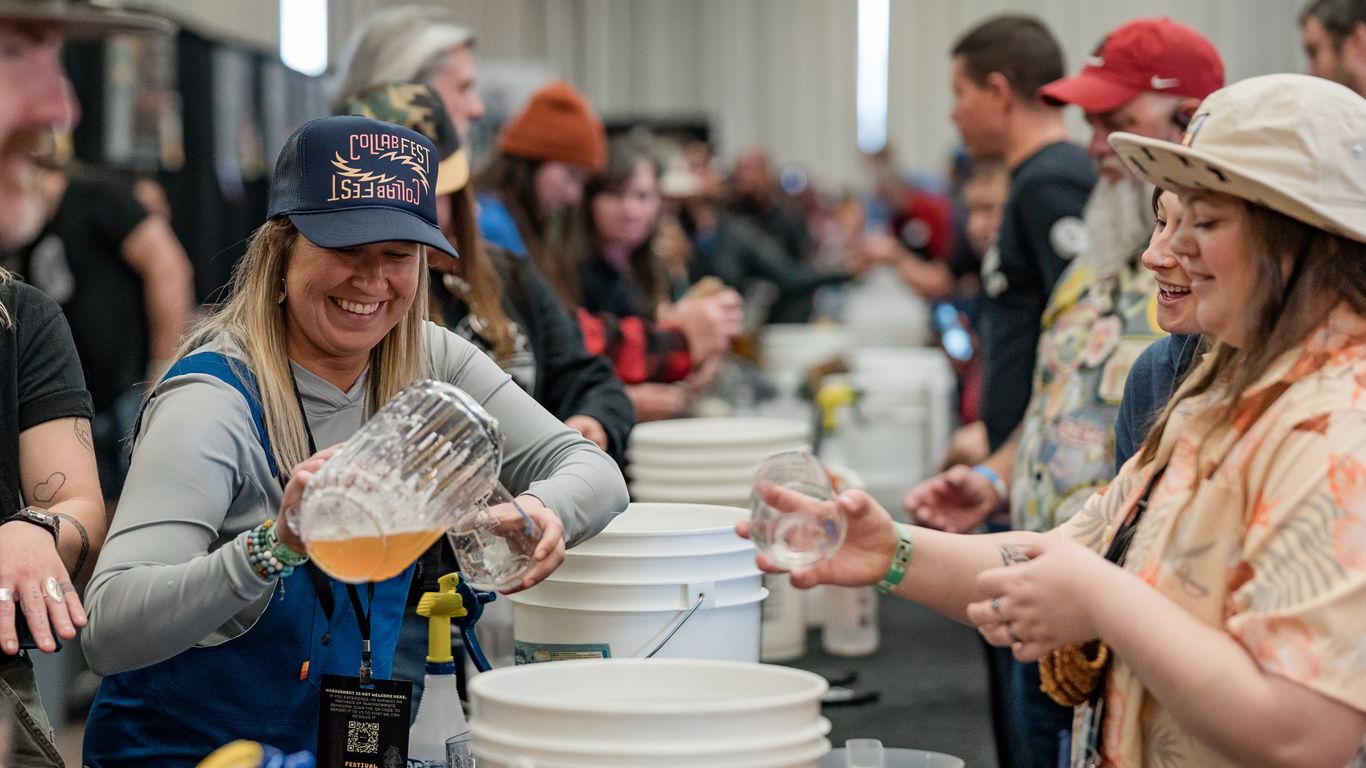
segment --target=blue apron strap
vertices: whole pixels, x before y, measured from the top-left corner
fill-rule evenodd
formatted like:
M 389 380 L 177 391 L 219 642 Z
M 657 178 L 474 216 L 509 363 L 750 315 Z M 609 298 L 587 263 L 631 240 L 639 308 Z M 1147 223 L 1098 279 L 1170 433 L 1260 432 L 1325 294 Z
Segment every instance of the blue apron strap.
M 163 382 L 177 376 L 188 374 L 199 374 L 211 376 L 228 384 L 238 391 L 246 401 L 272 476 L 278 477 L 279 473 L 267 432 L 255 377 L 246 367 L 220 352 L 203 351 L 186 356 L 172 365 L 162 379 Z

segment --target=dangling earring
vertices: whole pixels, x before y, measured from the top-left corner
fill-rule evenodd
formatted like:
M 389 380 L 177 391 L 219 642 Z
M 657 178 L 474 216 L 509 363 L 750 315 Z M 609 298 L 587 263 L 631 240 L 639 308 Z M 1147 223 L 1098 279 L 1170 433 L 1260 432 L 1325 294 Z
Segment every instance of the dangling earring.
M 286 301 L 285 282 L 282 278 L 281 283 L 281 289 L 277 297 L 277 304 L 282 304 Z

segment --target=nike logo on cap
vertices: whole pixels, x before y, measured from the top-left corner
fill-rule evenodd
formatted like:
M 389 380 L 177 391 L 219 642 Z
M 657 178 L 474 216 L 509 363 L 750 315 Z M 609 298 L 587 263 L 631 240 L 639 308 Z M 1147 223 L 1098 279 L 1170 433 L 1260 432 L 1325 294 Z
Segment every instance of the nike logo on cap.
M 1086 65 L 1091 67 L 1100 68 L 1104 67 L 1105 63 L 1105 58 L 1098 56 L 1089 56 L 1086 60 Z
M 1176 87 L 1180 84 L 1179 78 L 1164 78 L 1154 75 L 1151 79 L 1151 87 L 1155 90 L 1163 90 Z

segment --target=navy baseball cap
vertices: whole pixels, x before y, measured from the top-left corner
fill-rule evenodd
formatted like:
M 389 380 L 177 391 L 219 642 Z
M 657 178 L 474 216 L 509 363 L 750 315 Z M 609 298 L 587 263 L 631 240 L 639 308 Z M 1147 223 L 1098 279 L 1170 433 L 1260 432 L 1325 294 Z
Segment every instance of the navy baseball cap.
M 340 248 L 387 241 L 416 241 L 457 257 L 457 251 L 438 227 L 435 205 L 437 158 L 433 142 L 411 129 L 359 116 L 335 116 L 313 120 L 300 127 L 287 139 L 276 163 L 268 208 L 268 217 L 287 215 L 296 228 L 310 241 L 325 248 Z

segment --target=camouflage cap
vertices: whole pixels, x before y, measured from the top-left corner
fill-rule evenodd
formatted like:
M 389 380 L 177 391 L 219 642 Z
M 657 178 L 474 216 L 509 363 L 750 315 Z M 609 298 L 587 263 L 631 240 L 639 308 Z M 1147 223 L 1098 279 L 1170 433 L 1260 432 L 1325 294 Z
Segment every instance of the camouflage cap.
M 470 172 L 467 153 L 461 144 L 459 134 L 439 98 L 429 86 L 423 83 L 405 82 L 391 82 L 376 87 L 349 101 L 346 112 L 406 127 L 427 137 L 436 147 L 439 160 L 435 191 L 439 196 L 462 190 L 469 180 Z

